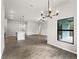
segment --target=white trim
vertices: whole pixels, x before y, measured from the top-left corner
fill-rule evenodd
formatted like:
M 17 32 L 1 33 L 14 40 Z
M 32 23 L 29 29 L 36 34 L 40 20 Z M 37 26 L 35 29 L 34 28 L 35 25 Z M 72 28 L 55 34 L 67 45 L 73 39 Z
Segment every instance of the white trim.
M 77 52 L 69 50 L 70 49 L 63 48 L 57 45 L 51 44 L 52 43 L 47 41 L 47 45 L 48 44 L 55 46 L 59 48 L 67 51 L 72 53 L 77 54 Z

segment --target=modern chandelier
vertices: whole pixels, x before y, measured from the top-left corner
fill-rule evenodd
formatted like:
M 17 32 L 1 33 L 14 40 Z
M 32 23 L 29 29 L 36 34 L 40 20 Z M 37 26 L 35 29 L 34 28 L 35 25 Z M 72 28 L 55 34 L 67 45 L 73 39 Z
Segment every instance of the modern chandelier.
M 41 12 L 41 16 L 43 19 L 48 17 L 51 18 L 53 17 L 51 16 L 57 16 L 59 14 L 57 10 L 55 14 L 52 14 L 52 10 L 49 5 L 49 0 L 48 1 L 48 12 L 47 13 L 49 14 L 45 15 L 42 10 Z

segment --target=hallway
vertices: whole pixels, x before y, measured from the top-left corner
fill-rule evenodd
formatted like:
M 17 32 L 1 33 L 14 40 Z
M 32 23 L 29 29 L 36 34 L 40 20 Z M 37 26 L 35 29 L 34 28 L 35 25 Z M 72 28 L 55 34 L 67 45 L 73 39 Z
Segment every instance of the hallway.
M 38 36 L 34 35 L 32 36 L 30 37 L 32 38 L 26 38 L 26 40 L 18 41 L 16 41 L 16 37 L 9 37 L 6 39 L 5 46 L 6 44 L 4 52 L 2 59 L 77 59 L 75 54 L 73 54 L 71 53 L 58 48 L 47 44 L 45 38 L 46 40 L 45 36 Z

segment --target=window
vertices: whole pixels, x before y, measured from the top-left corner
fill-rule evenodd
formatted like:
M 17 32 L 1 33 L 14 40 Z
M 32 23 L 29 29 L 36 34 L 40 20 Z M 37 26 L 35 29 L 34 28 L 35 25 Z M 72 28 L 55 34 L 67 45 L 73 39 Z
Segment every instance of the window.
M 57 40 L 64 42 L 65 42 L 69 43 L 74 44 L 74 17 L 72 17 L 63 19 L 57 21 L 57 34 L 58 36 L 57 35 L 58 39 Z

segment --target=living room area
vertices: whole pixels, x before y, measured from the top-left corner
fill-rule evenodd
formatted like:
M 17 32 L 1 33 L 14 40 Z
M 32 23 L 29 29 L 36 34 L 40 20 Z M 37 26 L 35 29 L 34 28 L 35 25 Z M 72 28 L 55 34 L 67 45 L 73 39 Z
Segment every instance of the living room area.
M 2 24 L 2 29 L 1 36 L 2 34 L 1 45 L 1 51 L 2 59 L 77 59 L 77 27 L 76 28 L 77 20 L 77 10 L 76 12 L 77 6 L 76 8 L 77 1 L 75 0 L 71 1 L 73 0 L 2 0 L 2 22 L 1 20 Z

